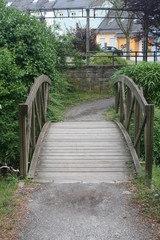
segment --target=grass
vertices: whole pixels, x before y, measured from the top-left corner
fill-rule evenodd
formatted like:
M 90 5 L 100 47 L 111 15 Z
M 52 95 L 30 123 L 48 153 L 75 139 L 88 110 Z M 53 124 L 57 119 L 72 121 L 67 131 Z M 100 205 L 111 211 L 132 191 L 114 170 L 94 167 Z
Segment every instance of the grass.
M 86 92 L 78 90 L 73 90 L 75 91 L 68 92 L 64 95 L 62 95 L 62 97 L 59 95 L 57 96 L 53 93 L 50 94 L 50 104 L 48 107 L 48 120 L 53 121 L 61 121 L 63 120 L 65 115 L 65 111 L 71 107 L 75 106 L 79 104 L 95 100 L 98 100 L 112 97 L 113 96 L 113 92 L 112 88 L 109 88 L 107 92 L 106 90 L 106 93 L 95 93 L 91 91 L 92 92 Z
M 152 184 L 151 186 L 149 185 L 147 180 L 144 175 L 136 177 L 133 181 L 134 189 L 134 199 L 140 206 L 140 210 L 143 214 L 145 216 L 150 218 L 151 217 L 155 219 L 159 224 L 160 222 L 160 167 L 153 166 L 153 175 Z
M 154 164 L 153 169 L 153 173 L 152 171 L 153 177 L 152 179 L 153 183 L 157 189 L 159 189 L 160 192 L 160 166 L 158 167 L 157 168 Z
M 117 113 L 116 112 L 114 107 L 111 108 L 106 111 L 106 118 L 105 116 L 106 121 L 111 121 L 115 120 L 119 121 L 119 114 Z
M 13 201 L 13 197 L 14 193 L 17 188 L 18 184 L 18 178 L 16 177 L 8 177 L 4 178 L 0 177 L 0 225 L 3 218 L 8 215 L 12 214 L 13 209 L 16 203 L 17 202 Z

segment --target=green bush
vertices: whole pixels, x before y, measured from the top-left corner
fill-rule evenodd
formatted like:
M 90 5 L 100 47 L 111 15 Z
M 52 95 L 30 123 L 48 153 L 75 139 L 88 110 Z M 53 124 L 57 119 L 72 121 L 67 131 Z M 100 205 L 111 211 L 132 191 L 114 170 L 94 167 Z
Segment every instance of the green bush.
M 113 60 L 112 53 L 98 53 L 94 54 L 92 57 L 91 55 L 90 62 L 91 64 L 104 65 L 113 65 Z M 114 56 L 114 65 L 120 65 L 124 66 L 128 64 L 127 63 L 126 60 L 120 57 L 118 57 Z
M 24 101 L 26 97 L 27 93 L 27 89 L 20 79 L 23 77 L 24 73 L 15 63 L 12 54 L 6 49 L 1 49 L 0 52 L 0 109 L 0 150 L 1 148 L 0 155 L 0 166 L 6 162 L 9 164 L 16 165 L 18 157 L 18 104 Z
M 154 116 L 154 145 L 153 149 L 154 159 L 156 166 L 159 165 L 160 165 L 160 110 L 157 106 L 155 109 Z
M 160 103 L 160 64 L 158 63 L 149 63 L 145 62 L 137 65 L 133 65 L 122 68 L 118 71 L 116 71 L 113 77 L 115 77 L 120 74 L 125 75 L 133 79 L 136 84 L 141 86 L 143 87 L 144 95 L 148 103 L 153 103 L 157 105 L 159 105 Z
M 1 48 L 0 53 L 0 107 L 1 105 L 0 114 L 0 133 L 1 137 L 0 140 L 0 165 L 4 164 L 6 161 L 9 165 L 18 166 L 19 161 L 18 138 L 18 104 L 26 101 L 28 85 L 29 86 L 33 84 L 35 78 L 42 74 L 46 74 L 51 78 L 52 82 L 51 90 L 55 92 L 55 101 L 59 102 L 59 98 L 64 95 L 67 90 L 68 86 L 64 81 L 59 72 L 64 71 L 65 61 L 65 55 L 67 52 L 71 52 L 71 40 L 63 36 L 54 35 L 50 28 L 46 27 L 46 24 L 39 21 L 34 17 L 27 14 L 22 13 L 15 9 L 6 7 L 3 0 L 0 0 L 0 44 Z M 58 93 L 62 93 L 60 97 Z

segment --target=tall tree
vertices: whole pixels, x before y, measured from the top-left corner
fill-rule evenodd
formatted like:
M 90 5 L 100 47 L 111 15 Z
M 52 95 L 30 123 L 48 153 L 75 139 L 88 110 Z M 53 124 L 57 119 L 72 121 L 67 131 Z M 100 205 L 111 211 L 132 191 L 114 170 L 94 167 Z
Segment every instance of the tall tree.
M 124 0 L 118 0 L 120 1 L 114 0 L 109 0 L 110 3 L 116 8 L 118 9 L 114 11 L 114 12 L 116 19 L 116 21 L 123 34 L 125 35 L 126 41 L 126 49 L 128 53 L 130 50 L 130 37 L 132 30 L 133 25 L 133 21 L 135 16 L 134 12 L 128 11 L 130 12 L 128 12 L 121 10 L 117 10 L 119 9 L 124 7 Z M 128 18 L 127 23 L 123 21 L 124 16 L 126 18 Z
M 123 8 L 125 7 L 125 3 L 124 0 L 108 0 L 108 1 L 115 10 L 113 10 L 109 11 L 113 13 L 113 19 L 115 16 L 117 24 L 124 35 L 126 39 L 126 51 L 129 52 L 130 50 L 130 36 L 132 32 L 133 22 L 135 16 L 134 12 L 129 11 L 129 12 L 124 11 Z M 94 0 L 97 1 L 99 4 L 101 1 L 101 4 L 104 3 L 104 0 Z M 127 18 L 127 20 L 125 21 L 122 20 L 125 18 Z M 123 10 L 118 10 L 118 9 L 122 9 Z
M 144 41 L 143 46 L 144 44 L 143 51 L 143 58 L 146 62 L 147 61 L 148 43 L 148 33 L 151 32 L 156 29 L 160 29 L 160 1 L 158 0 L 124 0 L 126 9 L 133 10 L 131 11 L 135 12 L 136 16 L 141 24 L 143 28 L 143 37 Z

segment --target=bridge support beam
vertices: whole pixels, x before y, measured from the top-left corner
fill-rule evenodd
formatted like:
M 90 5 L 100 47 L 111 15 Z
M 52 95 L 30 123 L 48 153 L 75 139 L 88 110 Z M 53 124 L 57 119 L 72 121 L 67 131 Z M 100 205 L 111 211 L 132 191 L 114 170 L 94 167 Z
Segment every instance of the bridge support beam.
M 151 104 L 147 106 L 146 105 L 147 122 L 146 121 L 145 132 L 145 165 L 146 163 L 145 168 L 147 177 L 150 179 L 152 178 L 152 173 L 153 155 L 153 132 L 154 114 L 154 105 Z
M 25 177 L 27 175 L 28 169 L 28 164 L 26 150 L 27 143 L 26 140 L 27 139 L 26 132 L 26 120 L 27 108 L 28 106 L 24 104 L 20 104 L 19 107 L 19 136 L 20 152 L 20 176 Z

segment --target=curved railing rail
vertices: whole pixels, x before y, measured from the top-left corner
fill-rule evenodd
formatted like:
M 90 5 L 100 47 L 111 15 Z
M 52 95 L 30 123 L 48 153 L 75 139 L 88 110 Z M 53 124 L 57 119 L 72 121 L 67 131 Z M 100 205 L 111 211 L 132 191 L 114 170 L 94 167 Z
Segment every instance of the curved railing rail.
M 49 85 L 51 84 L 51 80 L 46 75 L 42 75 L 36 79 L 31 89 L 27 99 L 25 103 L 19 105 L 19 127 L 20 149 L 20 175 L 24 177 L 27 175 L 28 171 L 29 164 L 31 163 L 33 154 L 35 149 L 38 138 L 41 131 L 43 127 L 46 122 L 46 119 L 47 107 L 49 99 Z
M 134 120 L 134 138 L 133 143 L 138 156 L 140 156 L 140 140 L 144 132 L 145 157 L 145 168 L 147 176 L 150 178 L 152 177 L 153 147 L 153 133 L 154 111 L 154 104 L 148 104 L 143 96 L 143 92 L 141 88 L 139 89 L 137 85 L 135 84 L 133 80 L 125 76 L 117 76 L 114 81 L 115 89 L 116 90 L 115 105 L 116 111 L 117 113 L 120 107 L 120 121 L 124 126 L 130 135 L 130 129 Z M 130 120 L 133 119 L 133 121 Z

